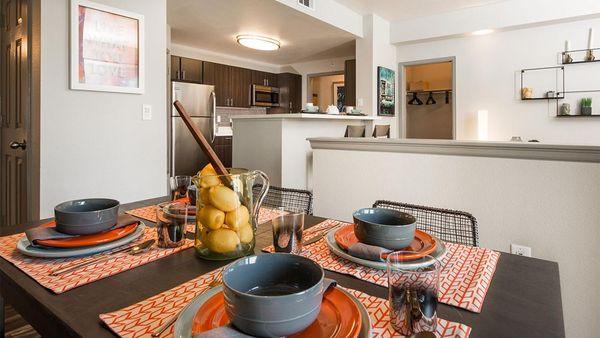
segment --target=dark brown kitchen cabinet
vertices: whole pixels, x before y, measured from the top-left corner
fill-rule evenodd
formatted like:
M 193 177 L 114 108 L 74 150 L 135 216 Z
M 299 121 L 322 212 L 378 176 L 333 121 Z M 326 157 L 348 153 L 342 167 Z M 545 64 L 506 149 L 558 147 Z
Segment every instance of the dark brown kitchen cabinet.
M 356 60 L 345 60 L 345 66 L 344 75 L 345 97 L 344 106 L 356 106 Z
M 302 109 L 302 76 L 297 74 L 289 73 L 278 74 L 278 83 L 280 91 L 280 106 L 272 109 L 269 113 L 299 113 Z
M 224 166 L 229 168 L 232 167 L 232 136 L 217 136 L 213 144 L 216 153 L 224 164 Z
M 203 79 L 203 72 L 202 61 L 194 59 L 176 56 L 171 56 L 171 79 L 175 81 L 180 81 L 198 83 L 202 83 Z
M 278 87 L 278 74 L 254 70 L 252 70 L 252 84 L 265 86 Z
M 234 67 L 230 66 L 228 76 L 229 74 L 229 90 L 230 106 L 236 107 L 240 107 L 245 108 L 250 107 L 250 87 L 252 80 L 252 71 L 246 68 Z
M 215 85 L 215 91 L 217 102 L 217 106 L 224 107 L 250 107 L 250 86 L 252 79 L 251 70 L 243 68 L 230 66 L 211 62 L 204 62 L 204 84 Z

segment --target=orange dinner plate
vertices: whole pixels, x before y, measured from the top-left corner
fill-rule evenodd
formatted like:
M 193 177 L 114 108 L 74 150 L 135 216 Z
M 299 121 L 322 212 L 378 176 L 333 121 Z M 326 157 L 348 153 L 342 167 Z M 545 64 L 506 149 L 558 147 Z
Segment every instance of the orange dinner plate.
M 36 244 L 49 247 L 64 248 L 71 248 L 91 246 L 99 245 L 117 240 L 133 233 L 139 224 L 139 222 L 136 222 L 129 225 L 116 229 L 94 234 L 77 236 L 75 237 L 59 239 L 49 239 L 36 241 Z M 56 223 L 54 221 L 41 225 L 44 227 L 55 227 Z
M 415 230 L 415 237 L 412 243 L 407 247 L 398 251 L 409 251 L 414 252 L 403 255 L 405 260 L 414 260 L 430 254 L 435 250 L 437 243 L 435 238 L 428 234 L 419 230 Z M 335 232 L 334 237 L 337 244 L 343 249 L 347 251 L 349 247 L 359 242 L 354 232 L 354 224 L 349 224 L 342 227 Z M 387 258 L 387 254 L 382 254 L 383 259 Z
M 319 314 L 316 320 L 307 328 L 303 331 L 287 337 L 334 337 L 355 338 L 359 335 L 362 323 L 359 309 L 355 302 L 345 293 L 335 288 L 333 288 L 325 293 Z M 223 292 L 219 292 L 204 302 L 204 303 L 198 310 L 193 320 L 192 331 L 194 335 L 203 332 L 222 326 L 227 325 L 230 321 L 225 311 L 224 297 Z

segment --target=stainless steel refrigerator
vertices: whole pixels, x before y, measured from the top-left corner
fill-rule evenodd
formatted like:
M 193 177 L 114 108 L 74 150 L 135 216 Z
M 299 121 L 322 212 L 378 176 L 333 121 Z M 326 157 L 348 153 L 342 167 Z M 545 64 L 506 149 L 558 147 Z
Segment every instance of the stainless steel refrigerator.
M 191 83 L 177 82 L 172 82 L 172 101 L 179 100 L 208 141 L 212 143 L 214 140 L 216 129 L 216 98 L 214 90 L 214 86 Z M 179 115 L 176 109 L 171 105 L 172 109 L 171 120 L 171 175 L 194 175 L 204 166 L 208 163 L 208 160 Z

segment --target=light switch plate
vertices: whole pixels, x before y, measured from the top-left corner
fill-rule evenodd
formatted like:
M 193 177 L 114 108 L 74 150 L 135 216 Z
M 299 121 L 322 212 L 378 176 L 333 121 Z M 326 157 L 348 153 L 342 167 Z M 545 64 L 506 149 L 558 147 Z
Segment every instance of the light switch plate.
M 148 104 L 143 104 L 142 115 L 142 120 L 151 120 L 152 118 L 152 106 Z
M 357 102 L 357 106 L 362 107 L 364 104 L 363 98 L 358 98 Z

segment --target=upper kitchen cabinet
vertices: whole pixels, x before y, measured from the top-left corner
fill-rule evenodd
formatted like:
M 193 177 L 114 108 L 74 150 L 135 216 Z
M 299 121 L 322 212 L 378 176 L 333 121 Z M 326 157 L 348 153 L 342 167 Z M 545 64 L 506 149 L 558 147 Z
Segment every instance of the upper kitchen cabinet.
M 296 113 L 302 111 L 302 76 L 297 74 L 289 73 L 278 74 L 278 83 L 280 91 L 280 107 L 271 109 L 270 113 Z
M 203 72 L 202 61 L 183 57 L 175 56 L 171 56 L 171 79 L 175 81 L 182 81 L 187 82 L 202 83 L 203 79 Z
M 252 71 L 252 84 L 266 86 L 274 87 L 278 87 L 278 74 L 275 74 L 261 71 L 253 70 Z
M 344 106 L 356 106 L 356 60 L 345 60 L 345 66 L 344 75 L 345 97 Z
M 217 102 L 217 106 L 226 107 L 250 107 L 250 86 L 252 79 L 251 70 L 232 66 L 209 62 L 204 62 L 204 84 L 215 85 L 215 91 Z

